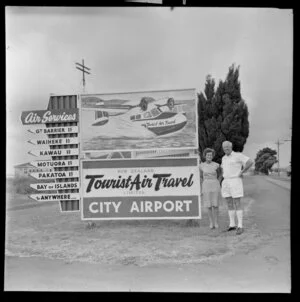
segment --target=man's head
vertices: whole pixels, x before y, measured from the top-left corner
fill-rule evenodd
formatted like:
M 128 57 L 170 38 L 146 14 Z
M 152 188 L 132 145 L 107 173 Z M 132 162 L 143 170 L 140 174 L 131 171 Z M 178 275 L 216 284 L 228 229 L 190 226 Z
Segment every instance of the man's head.
M 232 151 L 232 143 L 228 141 L 224 141 L 222 144 L 222 146 L 223 150 L 226 155 L 230 155 Z

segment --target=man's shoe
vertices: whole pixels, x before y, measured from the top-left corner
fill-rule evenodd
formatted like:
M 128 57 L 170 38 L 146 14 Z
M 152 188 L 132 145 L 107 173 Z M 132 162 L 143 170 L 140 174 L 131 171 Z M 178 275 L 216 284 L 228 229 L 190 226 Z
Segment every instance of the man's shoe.
M 236 230 L 236 226 L 232 227 L 230 227 L 226 230 L 227 232 L 231 231 Z
M 236 236 L 237 235 L 239 235 L 243 233 L 243 228 L 237 228 Z

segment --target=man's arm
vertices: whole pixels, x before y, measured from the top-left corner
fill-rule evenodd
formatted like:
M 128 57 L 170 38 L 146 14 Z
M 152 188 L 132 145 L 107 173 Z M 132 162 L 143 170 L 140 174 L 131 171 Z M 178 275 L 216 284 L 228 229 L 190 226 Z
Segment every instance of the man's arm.
M 242 177 L 243 173 L 247 171 L 253 164 L 253 161 L 250 159 L 249 158 L 245 164 L 244 168 L 240 171 L 239 176 L 240 177 Z
M 203 180 L 203 172 L 200 168 L 200 183 L 202 186 Z

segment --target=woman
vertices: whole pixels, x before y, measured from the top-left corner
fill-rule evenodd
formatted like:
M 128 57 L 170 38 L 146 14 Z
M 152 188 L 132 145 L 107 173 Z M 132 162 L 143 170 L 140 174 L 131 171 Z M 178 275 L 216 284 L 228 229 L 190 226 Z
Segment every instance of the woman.
M 206 148 L 203 153 L 203 157 L 205 158 L 205 162 L 200 163 L 200 177 L 202 192 L 203 202 L 203 206 L 208 208 L 208 213 L 210 225 L 210 229 L 219 228 L 218 221 L 219 198 L 220 192 L 220 183 L 218 179 L 220 177 L 221 173 L 220 165 L 216 162 L 212 161 L 215 155 L 215 150 L 208 148 Z

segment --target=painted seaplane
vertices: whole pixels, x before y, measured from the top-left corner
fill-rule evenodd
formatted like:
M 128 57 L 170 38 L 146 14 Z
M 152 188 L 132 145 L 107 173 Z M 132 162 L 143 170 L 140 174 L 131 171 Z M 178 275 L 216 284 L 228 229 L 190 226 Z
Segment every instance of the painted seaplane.
M 184 128 L 187 123 L 186 113 L 184 110 L 184 104 L 175 104 L 173 97 L 162 98 L 158 100 L 151 97 L 143 97 L 138 105 L 133 105 L 125 104 L 130 101 L 126 101 L 122 104 L 119 104 L 108 101 L 103 101 L 99 99 L 99 102 L 95 103 L 93 108 L 84 108 L 84 110 L 91 110 L 95 111 L 95 120 L 92 124 L 92 126 L 99 127 L 103 126 L 109 122 L 109 116 L 116 116 L 121 115 L 131 122 L 135 125 L 144 127 L 153 133 L 158 136 L 165 135 L 176 132 Z M 88 98 L 84 99 L 88 102 Z

